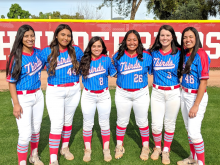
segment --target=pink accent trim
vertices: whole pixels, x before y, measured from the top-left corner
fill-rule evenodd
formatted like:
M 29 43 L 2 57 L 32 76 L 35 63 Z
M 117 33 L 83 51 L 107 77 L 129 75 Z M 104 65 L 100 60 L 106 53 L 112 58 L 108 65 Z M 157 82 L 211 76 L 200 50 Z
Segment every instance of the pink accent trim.
M 186 55 L 188 58 L 191 54 L 192 53 L 187 53 Z
M 165 53 L 161 50 L 163 49 L 159 49 L 160 53 L 165 56 L 166 55 L 170 54 L 172 51 L 172 49 L 171 49 L 167 52 Z
M 124 53 L 131 58 L 137 57 L 138 54 L 137 53 L 134 55 L 130 55 L 125 49 L 125 52 Z
M 100 56 L 96 58 L 93 58 L 91 57 L 92 62 L 93 61 L 95 61 L 99 59 L 104 56 L 105 57 L 107 56 L 103 54 L 100 55 Z
M 144 50 L 143 53 L 146 53 L 150 55 L 152 54 L 148 51 Z
M 60 53 L 62 53 L 68 50 L 67 46 L 64 50 L 60 50 L 59 49 Z
M 200 57 L 201 61 L 202 68 L 201 79 L 203 78 L 204 79 L 208 79 L 209 77 L 209 65 L 208 56 L 204 50 L 203 48 L 199 48 L 197 52 Z
M 22 55 L 28 56 L 32 56 L 34 53 L 34 48 L 31 53 L 31 54 L 24 52 L 22 52 Z

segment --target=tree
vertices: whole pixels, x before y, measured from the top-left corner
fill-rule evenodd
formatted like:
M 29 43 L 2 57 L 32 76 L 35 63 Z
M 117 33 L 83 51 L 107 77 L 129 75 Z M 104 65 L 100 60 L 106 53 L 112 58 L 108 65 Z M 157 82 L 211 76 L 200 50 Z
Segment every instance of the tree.
M 149 13 L 152 12 L 154 13 L 156 17 L 162 20 L 179 19 L 183 19 L 187 20 L 194 19 L 200 19 L 207 20 L 209 15 L 211 16 L 215 16 L 215 18 L 217 14 L 220 10 L 220 4 L 219 0 L 149 0 L 147 4 L 147 8 Z
M 15 4 L 17 3 L 13 4 L 12 4 L 10 8 L 8 13 L 7 14 L 8 18 L 18 18 L 19 15 L 20 17 L 21 18 L 30 18 L 28 17 L 32 15 L 29 13 L 29 11 L 22 10 L 22 9 L 19 4 Z
M 142 0 L 103 0 L 103 3 L 97 8 L 101 9 L 103 6 L 107 6 L 109 7 L 111 3 L 111 2 L 115 2 L 117 7 L 116 12 L 120 15 L 125 16 L 123 17 L 128 17 L 130 14 L 130 20 L 134 20 L 135 18 L 136 13 L 139 7 L 142 2 Z M 144 0 L 146 1 L 148 0 Z
M 4 19 L 6 17 L 3 15 L 1 15 L 1 18 Z
M 46 13 L 40 12 L 39 11 L 39 16 L 31 15 L 32 19 L 48 19 L 49 17 L 50 15 L 51 17 L 51 19 L 84 19 L 84 16 L 78 13 L 75 13 L 75 15 L 69 15 L 65 14 L 61 15 L 59 11 L 53 11 L 53 13 L 51 12 Z

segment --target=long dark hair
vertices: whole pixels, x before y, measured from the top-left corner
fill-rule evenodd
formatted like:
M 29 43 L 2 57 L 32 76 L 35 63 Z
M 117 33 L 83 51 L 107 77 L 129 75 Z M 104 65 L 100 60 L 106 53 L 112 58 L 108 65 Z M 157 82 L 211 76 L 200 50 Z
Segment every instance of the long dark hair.
M 187 52 L 188 52 L 187 48 L 185 51 L 184 42 L 183 44 L 184 36 L 185 32 L 190 31 L 192 31 L 194 33 L 195 37 L 196 40 L 195 45 L 191 54 L 189 58 L 186 63 L 184 70 L 181 72 L 184 74 L 188 74 L 190 73 L 190 69 L 191 65 L 194 60 L 196 54 L 199 48 L 202 48 L 202 45 L 200 40 L 198 31 L 193 27 L 188 27 L 184 29 L 182 33 L 181 44 L 181 60 L 184 61 L 184 58 Z
M 152 52 L 156 50 L 158 50 L 162 48 L 162 45 L 159 40 L 160 38 L 161 30 L 166 30 L 170 32 L 172 36 L 171 47 L 172 50 L 171 55 L 175 55 L 178 51 L 178 47 L 180 49 L 181 47 L 179 43 L 177 42 L 177 38 L 174 30 L 172 26 L 168 25 L 162 25 L 159 30 L 157 36 L 153 45 L 150 49 L 149 51 Z M 179 79 L 181 76 L 181 70 L 182 70 L 181 68 L 183 64 L 183 62 L 180 56 L 180 60 L 179 61 L 177 73 Z
M 116 58 L 118 61 L 124 54 L 125 50 L 128 50 L 126 43 L 126 41 L 128 37 L 128 35 L 132 33 L 135 34 L 138 40 L 138 46 L 136 50 L 136 51 L 138 55 L 137 57 L 139 61 L 143 61 L 142 59 L 143 55 L 143 51 L 145 50 L 141 41 L 141 38 L 139 34 L 136 30 L 129 30 L 126 34 L 123 40 L 120 44 L 119 47 L 118 56 Z
M 58 39 L 57 40 L 58 33 L 64 29 L 66 29 L 70 31 L 71 35 L 71 40 L 67 46 L 68 50 L 68 53 L 71 59 L 71 61 L 73 65 L 72 71 L 75 71 L 77 75 L 79 72 L 79 63 L 76 58 L 76 55 L 74 47 L 72 45 L 73 38 L 72 33 L 72 31 L 68 24 L 60 24 L 56 29 L 54 33 L 53 39 L 50 45 L 51 50 L 51 54 L 47 57 L 49 58 L 47 59 L 50 67 L 48 71 L 48 73 L 51 77 L 52 76 L 55 74 L 55 69 L 57 65 L 57 58 L 60 54 Z
M 85 77 L 86 79 L 89 74 L 90 65 L 91 61 L 91 53 L 92 55 L 91 48 L 92 46 L 95 42 L 100 41 L 102 45 L 103 50 L 102 50 L 101 54 L 103 54 L 107 55 L 107 50 L 104 42 L 101 37 L 95 36 L 96 37 L 92 37 L 89 42 L 87 46 L 87 47 L 84 52 L 84 56 L 81 59 L 80 64 L 80 68 L 79 66 L 82 76 L 83 74 L 84 79 Z
M 19 77 L 21 72 L 22 54 L 23 44 L 23 38 L 26 31 L 32 30 L 35 35 L 34 30 L 30 25 L 24 24 L 26 25 L 22 25 L 18 30 L 17 33 L 12 49 L 10 53 L 9 60 L 7 61 L 6 68 L 6 76 L 10 75 L 16 80 L 18 80 Z M 12 72 L 12 68 L 13 66 L 13 70 Z
M 181 47 L 177 41 L 177 38 L 174 30 L 172 26 L 168 25 L 162 25 L 159 30 L 157 36 L 153 45 L 150 49 L 150 53 L 151 52 L 155 50 L 158 50 L 162 48 L 162 45 L 159 40 L 160 38 L 161 29 L 162 31 L 163 29 L 169 31 L 172 35 L 173 40 L 171 42 L 171 46 L 172 50 L 171 55 L 173 55 L 177 53 L 178 52 L 178 48 L 180 48 Z

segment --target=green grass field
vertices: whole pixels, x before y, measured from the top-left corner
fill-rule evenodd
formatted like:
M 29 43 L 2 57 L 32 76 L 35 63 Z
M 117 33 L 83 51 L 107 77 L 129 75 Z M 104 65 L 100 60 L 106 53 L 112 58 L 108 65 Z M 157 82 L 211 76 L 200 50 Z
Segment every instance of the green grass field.
M 111 162 L 107 163 L 103 161 L 102 146 L 102 142 L 100 128 L 98 124 L 98 118 L 96 113 L 95 120 L 95 124 L 93 129 L 92 146 L 92 160 L 88 164 L 93 164 L 97 165 L 102 164 L 117 164 L 136 165 L 147 164 L 158 165 L 162 164 L 161 159 L 154 161 L 150 159 L 144 162 L 139 157 L 141 150 L 141 139 L 138 128 L 136 124 L 133 112 L 131 113 L 130 122 L 128 126 L 124 140 L 125 153 L 123 157 L 118 160 L 114 159 L 114 150 L 116 142 L 116 108 L 114 98 L 115 90 L 110 90 L 112 98 L 112 106 L 110 122 L 111 122 L 111 135 L 110 148 L 113 159 Z M 206 165 L 220 165 L 220 159 L 219 155 L 220 151 L 220 123 L 219 125 L 220 117 L 219 100 L 220 92 L 220 88 L 212 87 L 208 87 L 209 101 L 202 125 L 202 134 L 204 139 L 205 147 Z M 0 165 L 17 165 L 17 156 L 16 149 L 17 145 L 18 133 L 16 122 L 12 112 L 12 108 L 11 99 L 9 91 L 0 92 L 0 119 L 1 123 L 0 128 L 1 133 L 0 136 Z M 65 160 L 59 153 L 58 157 L 60 165 L 81 164 L 85 164 L 82 159 L 84 153 L 83 148 L 84 148 L 82 132 L 83 117 L 82 116 L 80 105 L 79 105 L 76 111 L 73 122 L 73 129 L 70 142 L 70 149 L 76 158 L 72 161 Z M 177 161 L 189 156 L 189 148 L 186 129 L 185 131 L 183 120 L 180 111 L 179 113 L 176 125 L 176 129 L 173 142 L 171 148 L 170 159 L 171 157 L 171 164 L 176 164 Z M 50 128 L 50 120 L 46 108 L 45 106 L 40 135 L 39 150 L 39 154 L 43 162 L 47 165 L 49 164 L 49 149 L 48 140 Z M 150 149 L 154 148 L 153 139 L 151 135 L 151 122 L 150 107 L 149 110 L 150 141 Z M 28 156 L 29 158 L 30 149 Z

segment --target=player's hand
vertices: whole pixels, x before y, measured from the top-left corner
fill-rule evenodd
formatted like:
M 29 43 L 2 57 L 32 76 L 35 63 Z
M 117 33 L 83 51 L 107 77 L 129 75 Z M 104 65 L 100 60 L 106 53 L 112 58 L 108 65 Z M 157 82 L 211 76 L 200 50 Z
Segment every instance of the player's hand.
M 191 118 L 192 118 L 196 117 L 198 110 L 199 106 L 195 105 L 193 105 L 189 112 L 188 116 Z
M 21 118 L 21 114 L 23 114 L 23 110 L 21 106 L 19 105 L 21 104 L 15 104 L 13 110 L 13 114 L 17 119 Z

